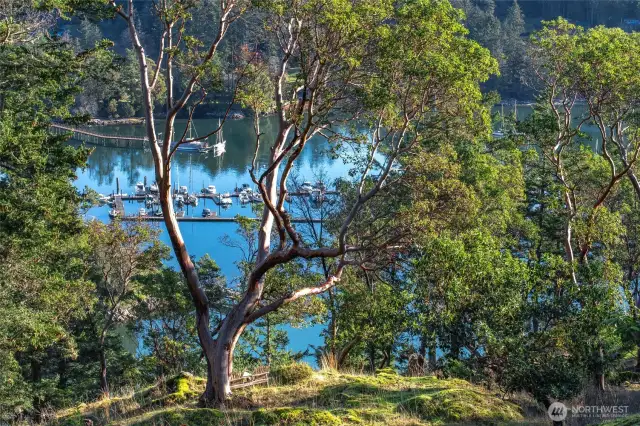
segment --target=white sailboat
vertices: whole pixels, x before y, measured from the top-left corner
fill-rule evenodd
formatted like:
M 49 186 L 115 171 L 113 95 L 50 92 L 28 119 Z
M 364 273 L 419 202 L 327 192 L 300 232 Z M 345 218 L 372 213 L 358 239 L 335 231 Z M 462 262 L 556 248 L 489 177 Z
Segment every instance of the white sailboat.
M 216 135 L 216 142 L 213 146 L 213 151 L 215 157 L 220 156 L 226 152 L 226 142 L 224 139 L 220 119 L 219 121 L 219 126 L 220 130 L 219 131 Z

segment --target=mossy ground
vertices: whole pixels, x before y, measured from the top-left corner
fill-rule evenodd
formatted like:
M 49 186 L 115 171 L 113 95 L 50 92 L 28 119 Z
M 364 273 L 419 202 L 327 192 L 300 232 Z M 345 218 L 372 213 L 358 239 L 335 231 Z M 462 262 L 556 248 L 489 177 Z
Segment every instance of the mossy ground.
M 343 374 L 331 371 L 315 372 L 310 379 L 297 384 L 256 387 L 236 391 L 231 406 L 239 407 L 222 411 L 197 407 L 197 398 L 204 386 L 204 380 L 188 375 L 182 375 L 166 382 L 164 393 L 157 386 L 125 397 L 104 400 L 60 412 L 55 423 L 59 425 L 84 425 L 89 418 L 95 426 L 109 424 L 126 426 L 137 425 L 151 426 L 208 425 L 355 425 L 395 425 L 399 426 L 457 424 L 517 424 L 524 421 L 519 407 L 482 388 L 458 379 L 443 380 L 432 377 L 411 378 L 400 376 L 390 371 L 382 371 L 374 376 Z
M 640 415 L 633 415 L 631 416 L 627 416 L 617 419 L 609 421 L 602 423 L 602 426 L 636 426 L 640 425 Z

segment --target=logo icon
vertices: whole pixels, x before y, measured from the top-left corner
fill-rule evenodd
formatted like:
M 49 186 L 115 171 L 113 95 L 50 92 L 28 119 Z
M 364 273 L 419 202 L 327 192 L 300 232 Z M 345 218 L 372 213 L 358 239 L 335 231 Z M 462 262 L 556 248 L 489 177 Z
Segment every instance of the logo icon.
M 567 416 L 568 412 L 567 408 L 563 403 L 559 402 L 554 402 L 549 406 L 548 411 L 548 415 L 552 421 L 563 421 Z

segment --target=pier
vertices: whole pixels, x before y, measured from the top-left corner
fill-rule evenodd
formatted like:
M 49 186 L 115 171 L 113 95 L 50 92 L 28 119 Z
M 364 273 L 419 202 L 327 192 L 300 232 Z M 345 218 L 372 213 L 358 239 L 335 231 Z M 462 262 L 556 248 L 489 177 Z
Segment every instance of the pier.
M 51 124 L 50 128 L 54 134 L 60 134 L 71 133 L 73 139 L 94 145 L 107 146 L 107 143 L 120 147 L 145 147 L 148 143 L 148 138 L 144 137 L 125 136 L 101 134 L 78 128 L 59 124 Z
M 136 214 L 127 214 L 125 210 L 124 201 L 135 202 L 146 202 L 151 194 L 157 204 L 157 194 L 151 193 L 146 185 L 146 176 L 145 179 L 145 193 L 131 194 L 121 194 L 118 180 L 116 177 L 117 190 L 112 194 L 110 203 L 112 210 L 109 215 L 113 219 L 117 219 L 125 221 L 136 221 L 161 222 L 165 219 L 161 214 L 140 212 Z M 208 222 L 229 223 L 238 221 L 236 216 L 224 217 L 215 214 L 201 217 L 199 216 L 186 216 L 184 210 L 178 210 L 176 213 L 176 220 L 180 222 Z M 219 202 L 215 199 L 221 194 L 217 193 L 215 194 L 202 192 L 191 194 L 199 199 L 209 200 L 221 207 Z M 323 219 L 298 217 L 299 218 L 291 218 L 291 223 L 305 223 L 310 224 L 323 223 Z M 306 191 L 297 191 L 295 192 L 288 192 L 286 196 L 297 197 L 307 197 L 311 194 Z M 244 193 L 237 188 L 233 192 L 229 192 L 228 196 L 238 199 Z M 338 191 L 331 191 L 324 189 L 321 194 L 328 195 L 339 195 Z M 256 201 L 247 201 L 242 204 L 250 204 Z M 174 196 L 178 195 L 178 191 L 174 190 Z M 256 217 L 252 217 L 251 220 L 260 220 Z
M 144 201 L 148 195 L 121 195 L 114 193 L 113 195 L 123 201 Z M 195 196 L 200 199 L 207 199 L 214 200 L 218 194 L 214 194 L 196 193 Z M 309 196 L 309 193 L 303 192 L 288 192 L 287 195 L 297 197 L 305 196 Z M 326 195 L 339 195 L 338 191 L 324 191 L 323 194 Z M 239 198 L 240 194 L 239 192 L 230 192 L 229 195 L 232 198 Z
M 179 222 L 225 222 L 229 223 L 237 221 L 236 217 L 222 217 L 218 216 L 198 217 L 179 216 L 175 218 Z M 118 219 L 125 221 L 143 221 L 160 222 L 164 221 L 163 216 L 158 216 L 148 215 L 144 216 L 134 215 L 123 215 Z M 322 223 L 323 219 L 307 218 L 292 218 L 291 223 Z M 248 219 L 259 221 L 261 219 L 253 217 Z

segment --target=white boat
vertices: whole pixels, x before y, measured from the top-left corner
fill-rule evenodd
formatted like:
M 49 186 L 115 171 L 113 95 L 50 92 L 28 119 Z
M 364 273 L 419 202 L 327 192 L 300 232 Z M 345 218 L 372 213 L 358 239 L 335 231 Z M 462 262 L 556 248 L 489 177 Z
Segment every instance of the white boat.
M 150 192 L 153 193 L 157 193 L 159 192 L 159 188 L 157 184 L 156 183 L 152 183 L 150 187 Z
M 195 138 L 198 138 L 197 132 L 195 130 L 193 123 L 189 123 L 188 136 L 185 141 L 179 145 L 175 148 L 176 144 L 178 144 L 178 141 L 173 141 L 171 144 L 171 149 L 175 149 L 180 152 L 205 152 L 213 148 L 207 143 L 206 137 L 203 141 L 197 140 L 193 140 L 194 138 L 192 133 L 195 133 Z M 163 146 L 162 141 L 158 145 Z
M 187 186 L 180 186 L 179 189 L 178 193 L 183 195 L 187 195 L 188 194 L 188 190 Z
M 232 205 L 232 200 L 229 193 L 224 193 L 220 198 L 220 204 L 224 206 L 228 206 Z
M 213 150 L 213 153 L 215 157 L 220 156 L 226 152 L 226 140 L 224 140 L 221 124 L 220 119 L 219 122 L 220 131 L 216 134 L 216 143 L 211 147 L 207 149 L 202 150 L 204 151 Z
M 257 203 L 263 203 L 264 201 L 261 194 L 257 192 L 251 195 L 251 201 Z
M 204 208 L 202 212 L 202 217 L 208 217 L 212 215 L 212 213 L 210 209 L 206 208 Z
M 146 194 L 146 190 L 145 185 L 141 182 L 137 182 L 135 188 L 135 195 L 139 196 L 140 195 L 144 195 Z
M 305 181 L 300 187 L 300 191 L 302 192 L 311 193 L 311 192 L 314 188 L 311 182 Z
M 145 217 L 147 216 L 147 212 L 145 208 L 140 208 L 138 212 L 138 215 L 141 217 Z
M 102 194 L 98 194 L 98 201 L 101 203 L 108 203 L 110 201 L 110 197 L 108 197 Z
M 244 192 L 241 192 L 239 195 L 239 201 L 243 204 L 248 203 L 250 200 L 249 195 Z
M 198 204 L 198 197 L 194 194 L 190 194 L 192 195 L 188 195 L 185 201 L 186 204 L 191 204 L 189 205 L 197 206 Z
M 209 194 L 216 194 L 216 189 L 215 185 L 209 185 L 205 190 L 206 193 Z
M 109 212 L 109 217 L 113 219 L 119 217 L 120 213 L 119 211 L 115 209 L 111 209 Z

